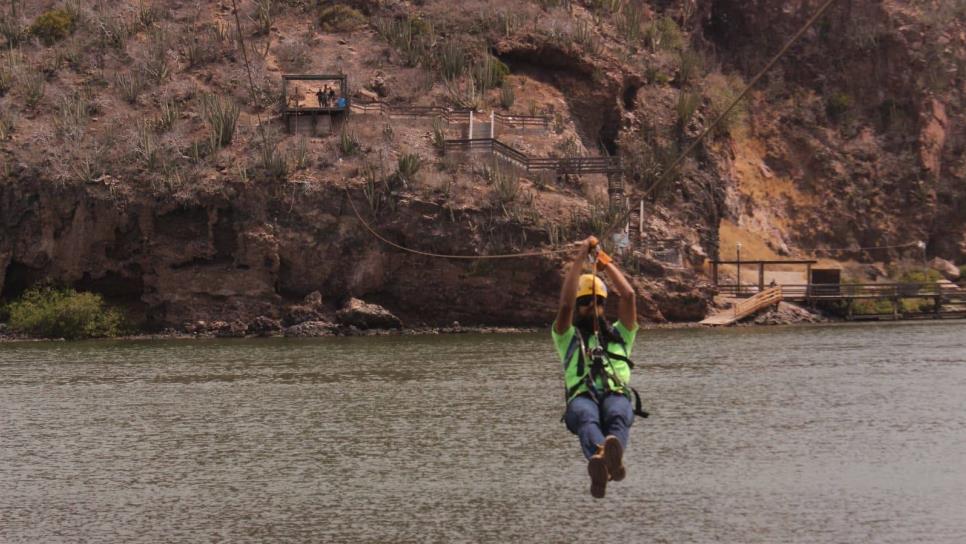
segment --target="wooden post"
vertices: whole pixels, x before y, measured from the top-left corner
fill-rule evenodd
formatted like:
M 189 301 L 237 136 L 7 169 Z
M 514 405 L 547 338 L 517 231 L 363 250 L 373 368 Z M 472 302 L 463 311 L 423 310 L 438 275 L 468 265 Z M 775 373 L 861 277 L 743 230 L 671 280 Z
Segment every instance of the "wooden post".
M 811 270 L 812 266 L 810 263 L 806 265 L 806 300 L 810 305 L 811 301 L 811 287 L 812 283 Z
M 940 294 L 935 297 L 934 302 L 934 314 L 936 318 L 940 318 L 941 316 L 942 299 L 942 295 Z
M 490 123 L 490 131 L 489 138 L 494 140 L 495 136 L 495 116 L 494 111 L 491 110 Z
M 760 292 L 764 290 L 764 270 L 765 266 L 764 262 L 759 262 L 759 279 L 758 283 L 759 291 Z
M 899 316 L 899 306 L 900 300 L 898 296 L 894 296 L 892 299 L 893 315 L 893 320 L 898 320 Z
M 717 287 L 718 285 L 718 262 L 716 261 L 712 261 L 712 269 L 713 285 Z
M 853 316 L 853 307 L 854 299 L 850 297 L 847 301 L 847 320 L 851 320 Z
M 473 139 L 473 112 L 474 111 L 470 110 L 469 115 L 469 126 L 467 139 Z
M 642 239 L 644 233 L 643 220 L 644 206 L 644 202 L 643 197 L 640 201 L 639 225 L 639 235 Z

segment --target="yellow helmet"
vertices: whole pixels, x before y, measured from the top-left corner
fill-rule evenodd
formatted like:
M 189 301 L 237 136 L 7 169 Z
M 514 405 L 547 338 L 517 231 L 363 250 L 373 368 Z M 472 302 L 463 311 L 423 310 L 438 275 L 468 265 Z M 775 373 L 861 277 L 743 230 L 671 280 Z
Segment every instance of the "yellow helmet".
M 584 274 L 580 276 L 577 291 L 577 297 L 593 295 L 601 296 L 605 298 L 607 297 L 607 289 L 605 283 L 600 278 L 593 274 Z

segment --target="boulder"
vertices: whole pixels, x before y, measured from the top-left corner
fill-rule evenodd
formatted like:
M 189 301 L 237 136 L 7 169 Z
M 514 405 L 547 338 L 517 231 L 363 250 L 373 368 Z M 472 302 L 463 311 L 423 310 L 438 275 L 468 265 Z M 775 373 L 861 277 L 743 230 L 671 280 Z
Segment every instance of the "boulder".
M 951 281 L 955 281 L 959 279 L 960 275 L 959 269 L 951 262 L 936 256 L 929 263 L 930 268 L 938 271 L 947 279 Z
M 884 278 L 888 277 L 888 273 L 884 266 L 880 264 L 871 264 L 863 267 L 863 272 L 868 280 L 875 281 L 880 278 Z
M 323 316 L 315 307 L 307 304 L 301 305 L 293 305 L 286 308 L 283 317 L 283 322 L 285 326 L 294 326 L 304 322 L 320 320 Z
M 338 328 L 337 324 L 322 320 L 307 321 L 284 329 L 284 336 L 289 337 L 315 337 L 334 336 Z
M 248 332 L 260 336 L 268 336 L 281 330 L 282 328 L 281 322 L 266 316 L 257 316 L 248 326 Z
M 343 308 L 336 313 L 337 320 L 344 325 L 357 327 L 361 329 L 387 329 L 391 328 L 398 329 L 402 328 L 402 323 L 400 319 L 381 306 L 370 304 L 355 298 L 350 298 Z
M 235 338 L 244 337 L 248 331 L 248 325 L 240 320 L 234 320 L 229 323 L 221 322 L 214 322 L 217 323 L 225 323 L 225 326 L 219 326 L 219 328 L 213 331 L 216 337 L 228 337 Z
M 389 96 L 390 92 L 386 82 L 386 78 L 382 72 L 379 72 L 370 79 L 368 87 L 377 94 L 377 96 L 383 98 Z
M 769 309 L 756 316 L 753 322 L 760 325 L 779 325 L 801 323 L 818 323 L 826 320 L 820 315 L 815 314 L 799 306 L 781 301 L 777 306 Z
M 303 303 L 308 306 L 317 310 L 321 309 L 323 301 L 321 293 L 318 291 L 314 291 L 305 296 Z
M 358 89 L 358 95 L 367 99 L 371 102 L 378 102 L 380 97 L 376 92 L 370 91 L 366 89 Z

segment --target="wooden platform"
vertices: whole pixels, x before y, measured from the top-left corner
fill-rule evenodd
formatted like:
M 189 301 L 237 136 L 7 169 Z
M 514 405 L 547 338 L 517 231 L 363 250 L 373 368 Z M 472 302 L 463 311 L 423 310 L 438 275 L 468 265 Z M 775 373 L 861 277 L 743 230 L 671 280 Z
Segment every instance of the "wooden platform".
M 782 301 L 782 288 L 779 286 L 764 290 L 754 296 L 736 303 L 733 307 L 715 314 L 700 322 L 703 325 L 715 326 L 730 325 L 763 309 L 778 304 Z

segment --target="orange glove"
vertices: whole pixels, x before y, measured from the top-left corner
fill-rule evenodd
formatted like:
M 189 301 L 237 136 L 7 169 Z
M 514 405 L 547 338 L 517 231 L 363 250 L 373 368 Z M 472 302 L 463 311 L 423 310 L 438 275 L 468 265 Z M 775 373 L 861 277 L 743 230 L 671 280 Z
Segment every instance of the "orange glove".
M 605 267 L 612 262 L 612 258 L 601 249 L 599 249 L 597 255 L 597 262 L 599 266 Z

